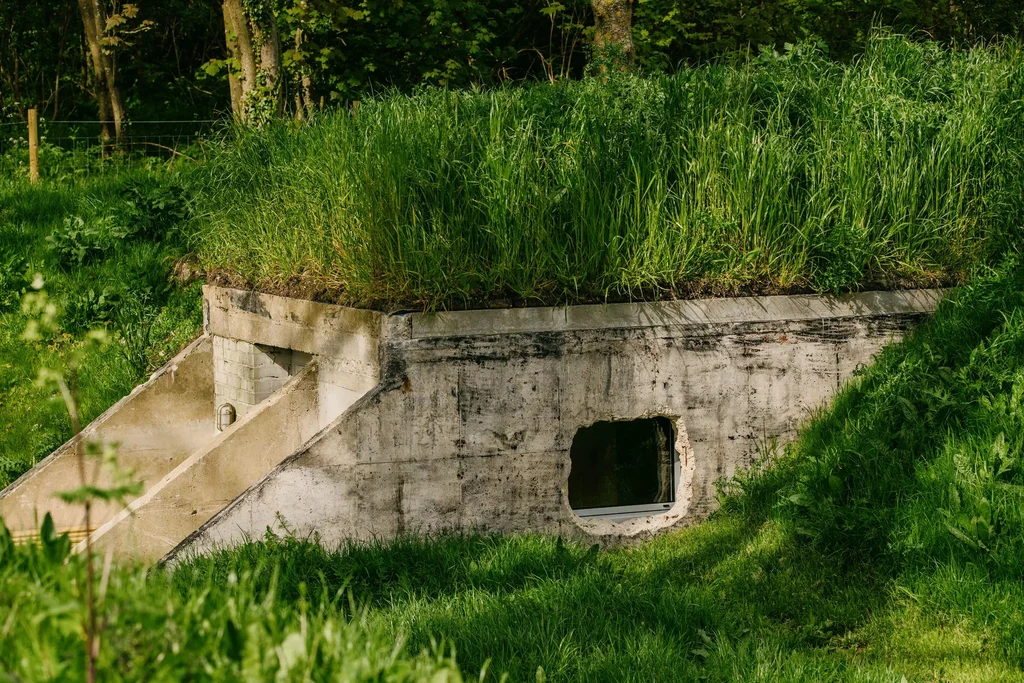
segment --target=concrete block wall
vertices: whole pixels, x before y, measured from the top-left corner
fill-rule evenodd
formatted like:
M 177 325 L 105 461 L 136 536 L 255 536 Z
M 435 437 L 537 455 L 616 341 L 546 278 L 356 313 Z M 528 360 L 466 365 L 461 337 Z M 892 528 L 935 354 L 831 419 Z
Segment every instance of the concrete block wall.
M 311 355 L 298 351 L 274 347 L 213 335 L 215 403 L 218 407 L 226 403 L 233 405 L 239 419 L 283 387 L 287 381 L 309 363 Z

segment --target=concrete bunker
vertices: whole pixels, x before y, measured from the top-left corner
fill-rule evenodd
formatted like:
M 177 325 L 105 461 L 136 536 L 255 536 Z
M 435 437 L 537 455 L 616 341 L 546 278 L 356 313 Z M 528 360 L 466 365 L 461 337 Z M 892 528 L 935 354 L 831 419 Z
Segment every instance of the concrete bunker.
M 702 520 L 715 506 L 714 483 L 750 465 L 764 439 L 790 440 L 811 411 L 825 403 L 858 367 L 933 311 L 942 295 L 939 291 L 871 292 L 841 297 L 783 296 L 581 306 L 389 314 L 211 286 L 204 289 L 205 336 L 89 429 L 101 437 L 126 423 L 136 435 L 148 425 L 166 426 L 133 444 L 128 459 L 146 473 L 144 493 L 122 510 L 108 510 L 90 532 L 95 544 L 148 560 L 168 559 L 260 536 L 270 527 L 319 536 L 325 543 L 440 532 L 544 532 L 615 545 Z M 51 502 L 70 469 L 66 445 L 0 494 L 0 515 L 28 531 L 46 509 L 60 509 L 60 527 L 75 529 L 74 512 Z M 219 408 L 229 403 L 236 420 L 218 433 Z
M 316 533 L 326 543 L 448 531 L 546 532 L 612 544 L 623 543 L 703 519 L 715 506 L 714 482 L 749 466 L 764 439 L 790 440 L 813 409 L 825 403 L 857 368 L 935 309 L 941 291 L 873 292 L 841 297 L 787 296 L 562 307 L 385 314 L 211 287 L 207 291 L 209 334 L 308 352 L 318 364 L 333 366 L 334 386 L 362 392 L 313 438 L 184 540 L 169 557 L 214 548 L 285 524 L 292 533 Z M 610 441 L 609 431 L 625 443 L 648 440 L 635 484 L 604 476 L 585 475 L 587 464 L 628 465 L 630 449 L 603 451 L 586 445 Z M 616 488 L 614 499 L 597 490 L 602 483 Z M 321 384 L 321 394 L 332 395 L 337 389 Z M 574 460 L 585 467 L 573 475 Z

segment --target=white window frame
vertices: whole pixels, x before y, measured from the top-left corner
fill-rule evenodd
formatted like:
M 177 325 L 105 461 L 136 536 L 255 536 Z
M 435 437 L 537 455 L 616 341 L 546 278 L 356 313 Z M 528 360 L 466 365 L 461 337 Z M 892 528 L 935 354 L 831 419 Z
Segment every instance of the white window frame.
M 669 512 L 676 503 L 676 493 L 681 474 L 681 468 L 679 454 L 675 443 L 670 444 L 672 461 L 671 500 L 666 502 L 645 504 L 601 507 L 578 509 L 572 508 L 577 517 L 581 519 L 605 519 L 617 523 Z M 673 420 L 673 434 L 675 436 L 676 426 Z

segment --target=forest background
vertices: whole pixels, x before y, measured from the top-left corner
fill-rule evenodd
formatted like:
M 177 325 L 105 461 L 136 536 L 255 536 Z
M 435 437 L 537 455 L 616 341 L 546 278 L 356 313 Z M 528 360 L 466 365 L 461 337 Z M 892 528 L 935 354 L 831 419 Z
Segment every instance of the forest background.
M 1016 0 L 597 0 L 522 0 L 514 3 L 504 0 L 154 0 L 17 0 L 0 3 L 0 122 L 24 120 L 33 106 L 44 120 L 111 121 L 104 135 L 113 138 L 129 120 L 209 120 L 235 110 L 257 120 L 269 116 L 301 116 L 330 105 L 347 104 L 385 90 L 412 90 L 418 86 L 483 87 L 510 81 L 547 80 L 582 76 L 594 61 L 595 31 L 602 31 L 602 12 L 615 19 L 619 10 L 633 26 L 628 58 L 641 73 L 665 72 L 698 62 L 740 60 L 763 49 L 785 50 L 787 44 L 813 40 L 842 62 L 857 55 L 873 25 L 885 25 L 910 34 L 954 44 L 986 42 L 1001 36 L 1020 36 L 1024 26 L 1024 10 Z

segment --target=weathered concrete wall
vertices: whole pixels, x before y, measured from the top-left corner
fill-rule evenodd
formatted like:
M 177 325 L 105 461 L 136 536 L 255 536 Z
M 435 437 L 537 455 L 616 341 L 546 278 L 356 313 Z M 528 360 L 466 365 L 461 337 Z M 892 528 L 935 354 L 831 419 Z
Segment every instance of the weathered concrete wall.
M 358 398 L 374 387 L 380 379 L 380 340 L 385 316 L 379 313 L 216 287 L 204 287 L 206 328 L 226 348 L 243 349 L 258 346 L 292 351 L 292 375 L 302 363 L 313 357 L 319 359 L 319 405 L 321 425 L 327 425 Z M 244 353 L 235 365 L 241 375 L 246 375 Z M 224 401 L 235 403 L 224 392 Z M 238 411 L 241 416 L 248 406 Z
M 231 428 L 191 455 L 142 495 L 92 534 L 94 546 L 101 549 L 112 548 L 116 555 L 133 557 L 145 561 L 156 561 L 301 446 L 318 432 L 318 375 L 315 363 L 307 366 L 281 390 L 257 406 Z
M 121 466 L 135 471 L 135 479 L 143 482 L 144 492 L 215 434 L 213 418 L 214 403 L 212 349 L 210 339 L 204 336 L 192 344 L 144 383 L 90 424 L 83 432 L 81 439 L 109 444 L 118 444 L 118 459 Z M 69 441 L 0 493 L 0 515 L 8 527 L 17 534 L 31 534 L 38 530 L 43 515 L 49 510 L 58 529 L 71 531 L 76 539 L 84 532 L 81 506 L 64 504 L 55 497 L 57 493 L 78 488 L 80 484 L 74 441 Z M 117 504 L 97 505 L 93 508 L 92 521 L 94 527 L 103 524 L 121 509 Z M 105 485 L 107 479 L 101 476 L 100 485 Z M 96 465 L 90 460 L 90 471 Z
M 330 427 L 210 520 L 171 555 L 237 541 L 245 534 L 259 535 L 281 517 L 299 534 L 316 530 L 326 542 L 449 530 L 542 531 L 619 542 L 704 518 L 714 505 L 713 482 L 749 465 L 762 439 L 790 439 L 811 410 L 828 400 L 857 367 L 935 308 L 939 292 L 866 293 L 847 298 L 769 297 L 682 302 L 388 316 L 370 324 L 380 347 L 381 383 L 351 406 Z M 601 420 L 624 420 L 657 415 L 675 420 L 681 472 L 673 508 L 667 513 L 621 523 L 577 517 L 567 503 L 569 449 L 577 429 Z M 207 295 L 224 307 L 217 334 L 285 346 L 287 333 L 255 318 L 286 321 L 287 300 L 208 289 Z M 303 304 L 306 318 L 324 319 L 327 313 L 311 314 L 315 304 Z M 330 345 L 309 352 L 331 354 Z M 232 315 L 249 327 L 232 326 Z

